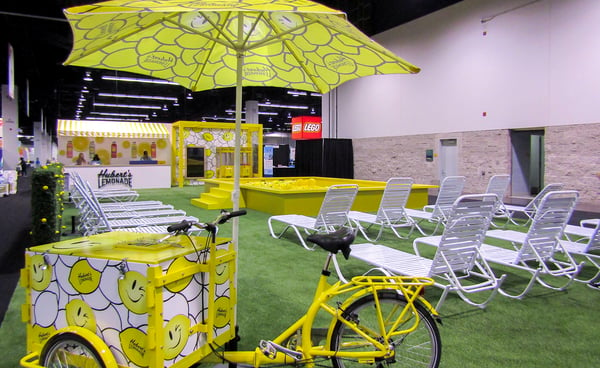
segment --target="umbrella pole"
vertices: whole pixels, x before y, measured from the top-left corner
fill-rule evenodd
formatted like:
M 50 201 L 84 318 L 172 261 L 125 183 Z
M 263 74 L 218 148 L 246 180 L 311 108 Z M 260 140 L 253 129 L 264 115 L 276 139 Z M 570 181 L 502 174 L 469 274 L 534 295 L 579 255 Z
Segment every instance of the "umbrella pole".
M 234 187 L 232 195 L 233 207 L 234 211 L 239 210 L 240 186 L 240 169 L 241 159 L 240 155 L 241 139 L 241 125 L 242 99 L 242 84 L 243 78 L 242 74 L 243 60 L 243 51 L 240 44 L 240 49 L 237 50 L 236 54 L 237 58 L 236 73 L 236 99 L 235 103 L 236 107 L 235 118 L 234 163 Z M 232 234 L 232 238 L 235 248 L 236 253 L 238 249 L 239 227 L 239 217 L 233 217 Z M 240 12 L 238 20 L 238 39 L 241 44 L 243 38 L 243 16 Z

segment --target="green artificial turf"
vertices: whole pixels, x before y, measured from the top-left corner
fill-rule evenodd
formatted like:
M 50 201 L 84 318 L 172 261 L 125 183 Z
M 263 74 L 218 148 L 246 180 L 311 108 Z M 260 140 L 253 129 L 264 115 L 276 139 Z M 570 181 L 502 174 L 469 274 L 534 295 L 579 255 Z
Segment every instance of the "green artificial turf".
M 600 298 L 600 292 L 580 283 L 573 283 L 566 292 L 552 291 L 537 284 L 523 300 L 515 300 L 499 295 L 483 310 L 468 305 L 455 295 L 450 295 L 441 309 L 442 323 L 440 329 L 443 349 L 441 367 L 446 368 L 484 367 L 489 368 L 524 367 L 595 367 L 600 365 L 600 333 L 595 319 Z M 283 239 L 274 239 L 269 235 L 267 221 L 269 214 L 248 209 L 248 215 L 240 218 L 238 266 L 238 295 L 237 318 L 241 340 L 238 348 L 252 350 L 261 339 L 272 339 L 303 314 L 312 297 L 325 255 L 324 250 L 306 251 L 290 232 Z M 18 359 L 25 354 L 25 325 L 20 322 L 20 306 L 24 299 L 24 290 L 18 286 L 12 299 L 9 311 L 0 329 L 0 348 L 4 355 L 0 362 L 0 368 L 18 367 Z M 190 204 L 190 199 L 199 196 L 203 186 L 181 188 L 140 190 L 140 200 L 157 199 L 181 209 L 203 221 L 211 221 L 219 211 L 199 209 Z M 526 285 L 526 274 L 495 266 L 495 273 L 508 275 L 504 285 L 517 291 Z M 408 240 L 400 240 L 388 231 L 378 243 L 412 252 L 412 242 L 417 232 Z M 344 260 L 342 256 L 338 257 L 346 276 L 358 275 L 368 270 L 368 266 L 356 259 Z M 67 208 L 65 212 L 65 237 L 71 237 L 69 219 L 76 210 Z M 429 288 L 424 296 L 435 304 L 440 295 L 439 289 Z M 220 236 L 228 236 L 231 232 L 231 224 L 220 227 Z M 359 235 L 357 241 L 365 242 Z

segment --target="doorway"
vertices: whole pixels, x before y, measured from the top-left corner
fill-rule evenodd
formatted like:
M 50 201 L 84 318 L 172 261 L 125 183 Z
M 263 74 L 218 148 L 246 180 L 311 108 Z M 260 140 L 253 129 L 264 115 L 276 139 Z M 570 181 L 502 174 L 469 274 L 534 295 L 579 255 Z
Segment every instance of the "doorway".
M 527 197 L 534 196 L 543 188 L 544 184 L 545 161 L 544 140 L 544 130 L 514 130 L 510 132 L 512 151 L 511 178 L 511 190 L 513 196 L 523 196 Z
M 458 175 L 458 154 L 457 139 L 440 139 L 440 153 L 439 157 L 440 169 L 440 183 L 446 176 L 454 176 Z

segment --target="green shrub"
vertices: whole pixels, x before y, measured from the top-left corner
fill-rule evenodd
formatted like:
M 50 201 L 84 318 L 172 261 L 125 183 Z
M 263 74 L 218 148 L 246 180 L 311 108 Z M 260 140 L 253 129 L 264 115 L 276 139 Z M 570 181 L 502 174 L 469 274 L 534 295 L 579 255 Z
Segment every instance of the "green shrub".
M 59 241 L 60 239 L 62 227 L 62 215 L 64 208 L 63 200 L 64 192 L 64 181 L 63 166 L 60 164 L 52 164 L 43 166 L 34 170 L 32 174 L 32 192 L 31 196 L 32 204 L 32 241 L 33 245 L 39 245 Z

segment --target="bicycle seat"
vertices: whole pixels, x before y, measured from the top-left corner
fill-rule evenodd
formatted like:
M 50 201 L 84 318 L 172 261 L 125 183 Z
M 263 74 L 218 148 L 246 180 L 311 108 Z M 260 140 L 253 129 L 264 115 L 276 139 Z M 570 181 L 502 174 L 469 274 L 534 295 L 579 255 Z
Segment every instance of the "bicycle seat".
M 312 234 L 307 237 L 307 240 L 319 246 L 325 250 L 334 254 L 337 254 L 340 250 L 346 259 L 348 259 L 350 254 L 350 247 L 355 237 L 353 229 L 345 227 L 330 233 Z

